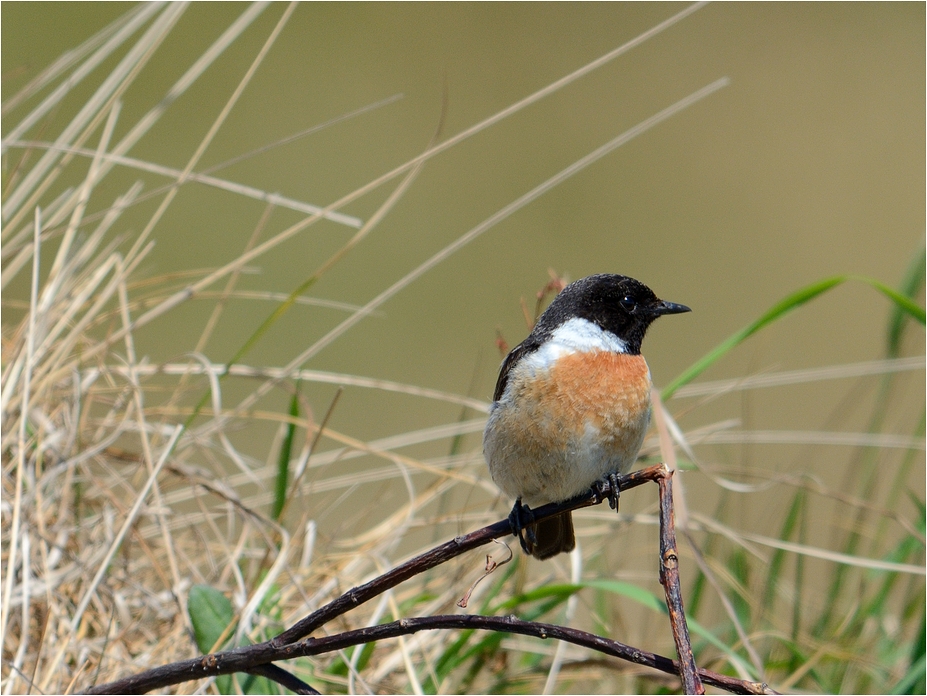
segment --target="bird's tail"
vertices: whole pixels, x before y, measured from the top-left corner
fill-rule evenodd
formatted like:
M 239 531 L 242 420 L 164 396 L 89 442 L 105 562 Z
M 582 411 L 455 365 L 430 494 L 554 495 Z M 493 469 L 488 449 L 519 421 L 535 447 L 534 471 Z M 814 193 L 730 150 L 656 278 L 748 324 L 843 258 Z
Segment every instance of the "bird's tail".
M 527 542 L 527 550 L 533 557 L 543 560 L 564 552 L 572 551 L 575 546 L 575 538 L 571 512 L 564 512 L 554 517 L 546 519 L 531 525 L 524 531 L 533 530 L 535 542 L 527 541 L 533 536 L 527 533 L 523 534 Z

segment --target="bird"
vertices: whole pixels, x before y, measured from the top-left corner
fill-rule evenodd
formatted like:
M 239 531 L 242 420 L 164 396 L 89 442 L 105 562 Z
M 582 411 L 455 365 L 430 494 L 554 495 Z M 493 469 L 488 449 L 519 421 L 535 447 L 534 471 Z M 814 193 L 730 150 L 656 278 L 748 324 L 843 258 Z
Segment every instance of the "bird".
M 650 422 L 652 381 L 649 369 L 640 348 L 649 325 L 660 316 L 692 311 L 687 306 L 660 300 L 648 286 L 630 277 L 614 274 L 595 274 L 570 283 L 551 302 L 525 340 L 512 349 L 501 364 L 483 440 L 484 453 L 493 481 L 502 492 L 516 500 L 509 519 L 524 551 L 540 561 L 575 548 L 575 537 L 571 511 L 535 523 L 530 511 L 544 504 L 563 502 L 608 482 L 607 494 L 612 508 L 617 509 L 617 475 L 627 473 L 635 462 Z

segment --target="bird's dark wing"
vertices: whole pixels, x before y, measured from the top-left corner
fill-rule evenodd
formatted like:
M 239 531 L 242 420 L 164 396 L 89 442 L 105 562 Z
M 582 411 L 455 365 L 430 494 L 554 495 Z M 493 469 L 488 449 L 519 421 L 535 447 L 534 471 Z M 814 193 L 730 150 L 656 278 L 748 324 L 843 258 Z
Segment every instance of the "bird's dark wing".
M 493 401 L 498 401 L 501 397 L 505 389 L 508 379 L 509 372 L 512 368 L 521 358 L 537 349 L 539 345 L 530 335 L 529 338 L 514 348 L 508 355 L 502 364 L 494 392 Z

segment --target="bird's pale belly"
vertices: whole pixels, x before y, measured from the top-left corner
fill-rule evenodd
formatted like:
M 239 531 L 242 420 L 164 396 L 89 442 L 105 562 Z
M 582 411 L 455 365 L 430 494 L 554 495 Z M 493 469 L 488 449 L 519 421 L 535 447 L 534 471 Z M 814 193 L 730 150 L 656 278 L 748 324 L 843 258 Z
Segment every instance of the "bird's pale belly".
M 643 356 L 601 351 L 561 355 L 549 368 L 515 367 L 501 399 L 494 404 L 484 436 L 484 448 L 493 480 L 508 495 L 518 498 L 531 507 L 565 500 L 586 491 L 595 481 L 612 472 L 626 473 L 633 465 L 649 424 L 651 383 L 649 370 Z

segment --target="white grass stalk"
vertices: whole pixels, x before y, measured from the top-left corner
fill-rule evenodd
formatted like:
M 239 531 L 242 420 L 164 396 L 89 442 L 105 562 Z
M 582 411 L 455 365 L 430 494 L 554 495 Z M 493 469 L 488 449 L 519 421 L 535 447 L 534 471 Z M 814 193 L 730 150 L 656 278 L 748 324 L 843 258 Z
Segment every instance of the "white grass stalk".
M 546 695 L 553 693 L 557 685 L 557 680 L 560 674 L 566 651 L 571 647 L 566 641 L 558 641 L 555 648 L 553 657 L 542 693 Z M 578 539 L 576 540 L 575 547 L 569 555 L 570 565 L 570 582 L 577 585 L 582 581 L 583 569 L 583 562 L 582 549 Z M 567 600 L 564 615 L 563 624 L 567 626 L 572 625 L 579 599 L 578 593 L 573 592 Z
M 134 158 L 110 154 L 103 156 L 109 164 L 123 166 L 175 179 L 166 189 L 176 186 L 178 182 L 196 182 L 235 194 L 261 201 L 280 207 L 309 215 L 320 215 L 331 221 L 354 228 L 360 228 L 363 222 L 357 217 L 335 212 L 327 212 L 320 206 L 290 198 L 277 193 L 268 192 L 254 187 L 222 179 L 202 173 L 190 172 L 186 174 L 181 170 Z M 36 148 L 83 156 L 91 156 L 93 151 L 83 147 L 60 146 L 56 144 L 40 141 L 10 140 L 6 139 L 2 142 L 9 147 Z
M 3 104 L 2 113 L 5 116 L 23 101 L 47 84 L 93 49 L 100 46 L 94 53 L 32 111 L 20 121 L 14 127 L 7 135 L 8 139 L 15 140 L 20 138 L 55 106 L 78 84 L 102 62 L 106 59 L 147 21 L 163 7 L 163 2 L 140 3 L 109 25 L 75 49 L 65 53 L 50 66 L 31 81 L 15 96 Z M 0 152 L 6 152 L 5 145 Z
M 268 4 L 259 2 L 251 5 L 200 57 L 181 77 L 155 106 L 141 118 L 113 149 L 112 154 L 105 159 L 99 175 L 101 179 L 108 173 L 119 157 L 125 154 L 157 121 L 170 105 L 174 103 L 254 20 Z M 68 154 L 76 154 L 86 152 L 83 148 L 60 142 L 61 138 L 53 144 L 42 144 L 49 149 Z M 49 218 L 48 225 L 56 225 L 61 219 Z
M 261 379 L 281 380 L 290 378 L 305 381 L 378 390 L 403 394 L 416 397 L 432 399 L 466 407 L 481 413 L 488 413 L 490 405 L 488 401 L 467 397 L 452 393 L 377 378 L 307 369 L 303 369 L 293 372 L 283 368 L 250 366 L 241 364 L 233 364 L 226 369 L 230 376 Z M 225 365 L 208 362 L 199 364 L 167 363 L 159 365 L 138 365 L 135 370 L 140 376 L 165 375 L 223 375 L 226 371 Z M 126 374 L 127 368 L 120 365 L 110 365 L 105 368 L 114 374 Z M 86 378 L 99 376 L 99 368 L 89 368 L 84 373 Z
M 100 247 L 103 238 L 127 207 L 131 206 L 142 190 L 142 183 L 137 181 L 108 208 L 100 223 L 80 247 L 74 256 L 72 261 L 74 269 L 79 269 L 90 263 L 91 257 Z M 106 251 L 99 256 L 107 256 Z
M 357 682 L 359 682 L 365 694 L 371 695 L 376 693 L 371 687 L 369 681 L 364 679 L 358 670 L 358 664 L 363 651 L 364 646 L 358 645 L 353 647 L 350 658 L 345 654 L 345 650 L 339 651 L 343 661 L 348 668 L 347 693 L 351 695 L 357 694 Z M 381 619 L 385 612 L 388 605 L 388 597 L 385 592 L 379 601 L 371 617 L 370 625 L 376 625 Z M 384 572 L 381 567 L 380 572 Z M 373 683 L 377 683 L 374 678 Z
M 149 112 L 147 112 L 113 149 L 113 155 L 122 156 L 131 149 L 146 132 L 157 122 L 160 117 L 202 74 L 254 21 L 270 3 L 264 2 L 255 2 L 250 5 L 190 67 Z M 109 170 L 105 168 L 104 173 Z
M 279 536 L 280 543 L 274 562 L 267 570 L 259 586 L 255 589 L 247 603 L 241 611 L 233 645 L 240 645 L 245 637 L 252 629 L 253 618 L 271 590 L 278 577 L 285 569 L 289 560 L 291 544 L 290 536 L 283 527 L 265 519 L 265 523 L 272 525 L 275 531 Z
M 711 434 L 700 440 L 700 444 L 741 444 L 745 443 L 758 444 L 810 445 L 831 446 L 866 447 L 918 450 L 923 451 L 927 448 L 924 438 L 885 433 L 805 431 L 782 430 L 756 430 L 752 431 L 720 432 Z
M 825 380 L 853 378 L 924 369 L 927 365 L 927 359 L 923 356 L 869 361 L 847 364 L 803 369 L 748 376 L 742 378 L 722 380 L 685 385 L 674 393 L 673 398 L 683 398 L 701 396 L 713 396 L 730 392 L 806 383 Z
M 125 337 L 126 354 L 129 372 L 129 378 L 133 394 L 144 461 L 150 473 L 154 468 L 154 459 L 145 416 L 143 390 L 134 371 L 137 362 L 133 335 L 130 331 Z M 161 493 L 157 482 L 155 479 L 151 485 L 152 494 L 157 512 L 155 516 L 162 535 L 162 539 L 172 579 L 172 587 L 175 597 L 181 597 L 181 579 L 179 567 L 174 550 L 177 546 L 171 536 L 165 517 Z M 118 293 L 120 312 L 124 327 L 131 324 L 128 295 L 121 265 L 117 267 Z M 180 611 L 188 630 L 192 630 L 192 624 L 186 611 Z M 182 609 L 186 608 L 182 602 Z
M 41 210 L 36 207 L 34 225 L 34 247 L 32 280 L 30 294 L 30 308 L 27 331 L 21 407 L 19 417 L 15 490 L 10 533 L 10 547 L 7 554 L 6 573 L 6 581 L 4 586 L 2 607 L 0 607 L 0 645 L 6 645 L 6 632 L 10 615 L 12 591 L 16 573 L 18 545 L 22 513 L 23 481 L 26 471 L 27 422 L 29 410 L 33 357 L 37 316 L 38 295 L 40 264 L 40 240 L 42 225 Z M 9 413 L 4 406 L 2 413 Z
M 216 135 L 273 45 L 295 9 L 296 4 L 290 3 L 232 94 L 189 160 L 175 186 L 171 188 L 146 226 L 139 235 L 126 257 L 131 259 L 136 252 L 142 248 L 151 232 L 168 208 L 178 192 L 179 188 L 186 180 Z
M 112 277 L 99 293 L 95 302 L 76 323 L 71 323 L 77 314 L 84 308 L 99 287 L 118 266 L 118 256 L 114 255 L 107 259 L 98 267 L 69 304 L 56 323 L 42 338 L 42 342 L 39 346 L 44 359 L 41 368 L 43 376 L 53 369 L 65 357 L 69 354 L 75 343 L 82 339 L 83 331 L 115 292 L 118 286 L 116 277 Z M 7 401 L 5 406 L 15 402 Z
M 708 2 L 696 2 L 631 40 L 571 73 L 550 84 L 445 141 L 428 149 L 420 155 L 410 160 L 366 185 L 347 198 L 332 205 L 337 209 L 354 198 L 376 188 L 422 162 L 426 161 L 478 133 L 572 83 L 615 59 L 674 25 L 694 12 L 705 6 Z
M 20 245 L 34 234 L 34 224 L 30 222 L 22 227 L 11 240 L 5 241 L 0 249 L 0 258 L 7 259 L 15 252 L 17 256 L 17 260 L 7 265 L 4 269 L 4 276 L 1 287 L 5 287 L 9 280 L 8 275 L 14 267 L 18 270 L 17 262 L 24 254 L 26 259 L 31 258 L 32 241 L 27 241 L 24 248 Z M 67 201 L 74 192 L 73 187 L 68 187 L 49 204 L 43 208 L 45 215 L 55 215 Z M 8 232 L 6 226 L 2 232 Z
M 77 203 L 72 212 L 71 218 L 58 249 L 51 269 L 48 274 L 40 303 L 40 311 L 44 315 L 48 310 L 57 294 L 62 280 L 63 271 L 69 257 L 73 240 L 94 186 L 99 172 L 101 155 L 106 150 L 121 109 L 121 103 L 117 100 L 112 104 L 99 145 L 92 160 L 89 171 L 78 191 L 78 198 Z
M 406 677 L 413 693 L 419 696 L 424 696 L 424 690 L 418 677 L 417 671 L 413 663 L 409 642 L 405 636 L 400 636 L 398 642 L 398 649 L 401 655 Z M 388 600 L 391 611 L 396 620 L 401 620 L 403 617 L 401 612 L 393 590 L 388 590 L 384 595 Z M 359 649 L 356 653 L 359 656 L 361 652 Z
M 319 206 L 289 198 L 276 193 L 267 192 L 256 188 L 210 176 L 211 172 L 230 166 L 234 163 L 288 143 L 346 120 L 397 101 L 402 95 L 393 96 L 344 114 L 268 145 L 213 166 L 202 172 L 189 172 L 185 180 L 200 183 L 306 214 L 318 214 L 331 221 L 355 228 L 361 227 L 362 221 L 357 217 L 331 211 L 326 212 Z M 125 152 L 150 126 L 153 122 L 179 95 L 173 91 L 154 109 L 114 148 L 114 153 L 103 155 L 104 160 L 109 166 L 118 165 L 136 169 L 178 180 L 183 178 L 183 171 L 177 169 L 138 159 L 121 155 L 115 152 Z M 57 151 L 68 154 L 92 157 L 96 153 L 88 148 L 57 145 L 51 142 L 5 138 L 3 142 L 4 147 L 31 148 Z M 214 58 L 214 52 L 206 52 L 199 62 Z M 238 27 L 233 26 L 227 32 L 233 39 Z M 238 21 L 253 19 L 246 13 Z M 165 190 L 176 184 L 171 183 Z
M 905 564 L 873 559 L 836 552 L 826 549 L 782 540 L 747 532 L 734 532 L 706 516 L 698 515 L 698 520 L 703 527 L 716 531 L 721 531 L 726 537 L 738 539 L 738 543 L 749 542 L 810 557 L 856 567 L 921 576 L 927 575 L 927 569 L 922 565 Z M 697 517 L 693 512 L 693 518 Z
M 186 8 L 186 3 L 173 3 L 165 6 L 161 14 L 110 74 L 55 141 L 59 145 L 81 144 L 76 140 L 83 130 L 85 137 L 89 135 L 85 130 L 113 97 L 125 89 L 153 53 Z M 50 150 L 45 153 L 19 184 L 4 203 L 2 216 L 6 220 L 13 220 L 20 207 L 35 190 L 60 156 L 58 152 Z M 51 181 L 50 177 L 43 182 L 43 187 Z
M 22 572 L 21 591 L 22 595 L 21 616 L 22 629 L 20 635 L 20 641 L 13 661 L 9 679 L 5 687 L 5 693 L 15 693 L 15 683 L 22 672 L 24 660 L 29 643 L 30 608 L 31 578 L 31 565 L 30 536 L 27 530 L 23 535 L 22 542 Z

